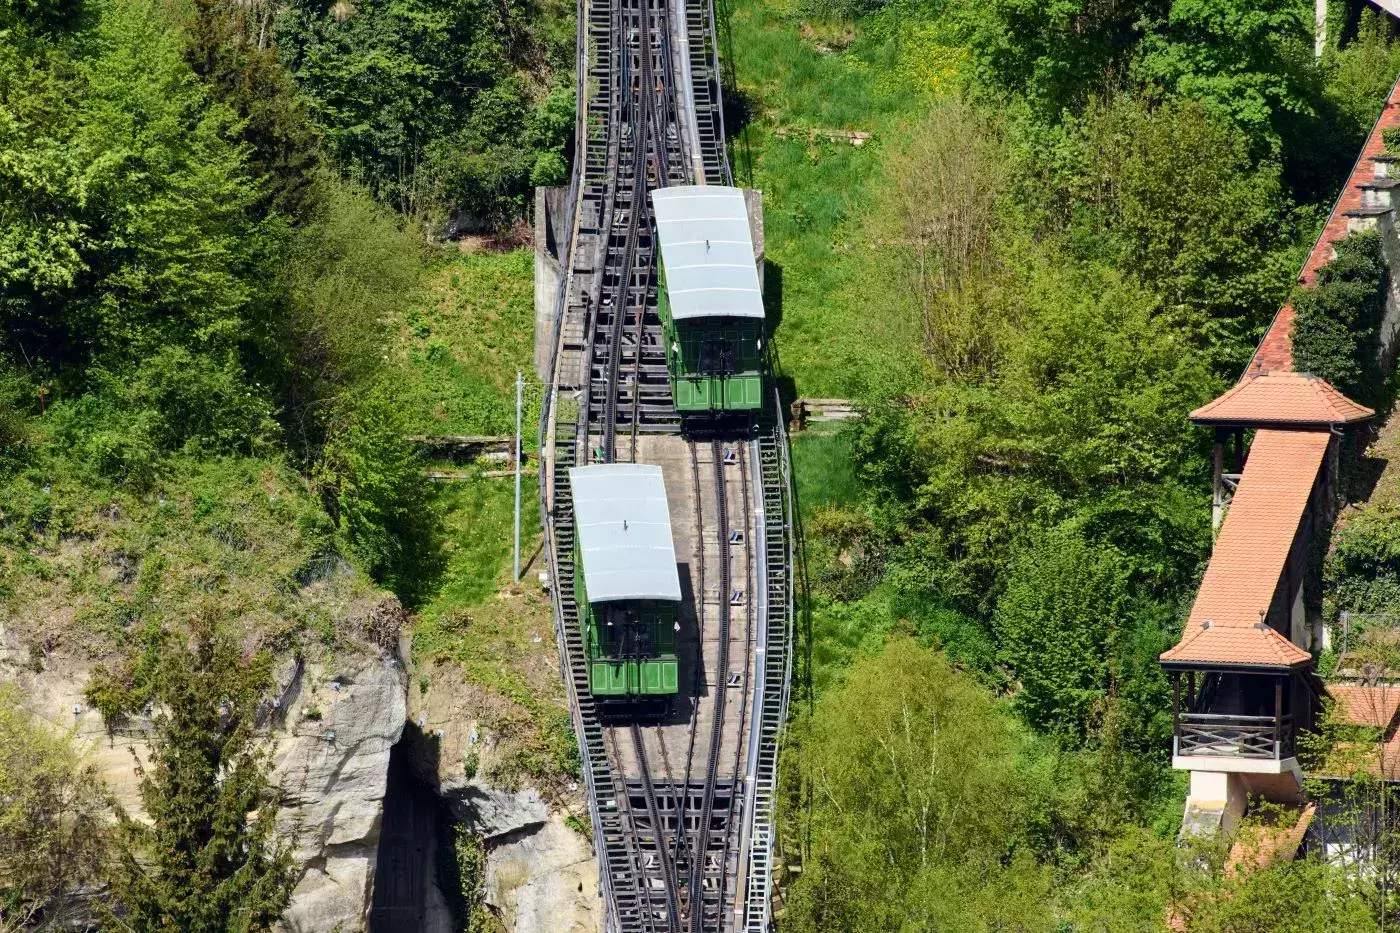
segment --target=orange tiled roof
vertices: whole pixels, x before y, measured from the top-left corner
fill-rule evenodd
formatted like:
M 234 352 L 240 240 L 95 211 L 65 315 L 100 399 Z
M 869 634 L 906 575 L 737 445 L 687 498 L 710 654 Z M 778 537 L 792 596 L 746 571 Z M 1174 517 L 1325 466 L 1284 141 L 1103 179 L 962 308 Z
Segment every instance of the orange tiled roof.
M 1339 425 L 1365 420 L 1374 416 L 1374 411 L 1351 400 L 1324 380 L 1289 372 L 1277 372 L 1246 377 L 1220 397 L 1190 413 L 1191 420 L 1203 424 L 1260 425 Z
M 1356 161 L 1346 184 L 1342 190 L 1298 277 L 1298 283 L 1310 288 L 1315 282 L 1318 272 L 1333 256 L 1333 243 L 1349 235 L 1350 225 L 1347 213 L 1364 205 L 1364 184 L 1373 180 L 1376 157 L 1386 154 L 1383 131 L 1400 125 L 1400 82 L 1396 82 Z M 1293 368 L 1291 330 L 1295 309 L 1287 302 L 1280 309 L 1266 334 L 1259 344 L 1247 369 L 1249 373 L 1289 371 Z
M 1225 870 L 1228 877 L 1237 877 L 1241 870 L 1256 870 L 1278 861 L 1293 861 L 1317 812 L 1317 804 L 1313 802 L 1293 807 L 1287 807 L 1271 816 L 1264 816 L 1265 823 L 1246 827 L 1232 845 Z
M 1330 684 L 1326 689 L 1336 702 L 1337 710 L 1348 722 L 1358 725 L 1364 725 L 1383 730 L 1387 730 L 1400 710 L 1400 686 L 1369 686 L 1350 684 Z
M 1215 546 L 1180 643 L 1160 656 L 1163 661 L 1276 666 L 1291 666 L 1309 661 L 1309 653 L 1260 621 L 1270 605 L 1330 439 L 1330 432 L 1262 429 L 1256 433 L 1241 480 Z

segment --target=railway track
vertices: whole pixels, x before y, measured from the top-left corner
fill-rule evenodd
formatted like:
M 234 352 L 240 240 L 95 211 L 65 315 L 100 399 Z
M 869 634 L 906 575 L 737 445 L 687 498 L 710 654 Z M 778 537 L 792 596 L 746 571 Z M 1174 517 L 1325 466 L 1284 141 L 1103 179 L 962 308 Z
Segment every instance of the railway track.
M 786 712 L 791 630 L 789 475 L 777 397 L 749 433 L 684 438 L 671 399 L 657 305 L 656 249 L 647 193 L 656 186 L 730 182 L 725 147 L 714 12 L 711 0 L 580 0 L 578 143 L 570 199 L 574 211 L 555 319 L 550 391 L 541 420 L 542 511 L 547 529 L 559 650 L 563 659 L 594 834 L 609 932 L 768 931 L 772 878 L 772 809 L 779 735 Z M 580 616 L 573 590 L 574 517 L 567 472 L 575 464 L 621 461 L 661 463 L 675 523 L 678 560 L 688 564 L 692 593 L 686 631 L 694 641 L 688 691 L 673 710 L 650 718 L 607 713 L 590 694 Z

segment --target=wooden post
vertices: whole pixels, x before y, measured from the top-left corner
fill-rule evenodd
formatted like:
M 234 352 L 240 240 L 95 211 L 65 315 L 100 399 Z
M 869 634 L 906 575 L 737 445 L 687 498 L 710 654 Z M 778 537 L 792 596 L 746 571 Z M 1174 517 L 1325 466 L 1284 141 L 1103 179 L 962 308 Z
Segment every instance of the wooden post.
M 1196 711 L 1196 674 L 1195 670 L 1188 672 L 1188 686 L 1187 705 L 1189 711 Z
M 1281 752 L 1283 708 L 1283 677 L 1275 677 L 1275 742 L 1274 757 L 1277 761 L 1282 757 Z

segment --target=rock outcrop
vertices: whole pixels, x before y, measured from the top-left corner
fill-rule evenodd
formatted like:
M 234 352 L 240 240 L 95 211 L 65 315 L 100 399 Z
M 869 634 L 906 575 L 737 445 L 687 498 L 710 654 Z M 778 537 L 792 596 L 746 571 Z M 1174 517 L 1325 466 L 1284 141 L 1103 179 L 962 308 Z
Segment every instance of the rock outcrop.
M 407 683 L 401 662 L 392 654 L 374 649 L 372 656 L 352 655 L 338 661 L 289 664 L 282 673 L 278 711 L 269 727 L 273 743 L 274 777 L 289 795 L 278 820 L 296 834 L 296 860 L 304 870 L 284 919 L 287 930 L 297 933 L 349 933 L 365 929 L 372 889 L 390 749 L 400 737 L 405 722 Z M 96 767 L 118 803 L 132 813 L 140 813 L 139 784 L 133 752 L 144 760 L 150 721 L 137 716 L 116 731 L 109 731 L 100 714 L 83 698 L 91 666 L 78 660 L 53 657 L 41 672 L 27 665 L 27 654 L 15 648 L 0 655 L 0 680 L 16 683 L 27 709 L 58 732 L 68 732 Z
M 288 930 L 300 933 L 341 930 L 345 933 L 366 928 L 372 894 L 390 752 L 401 736 L 405 723 L 407 679 L 397 657 L 387 656 L 332 671 L 317 667 L 300 674 L 307 686 L 298 691 L 298 701 L 287 713 L 287 731 L 275 754 L 274 778 L 289 796 L 281 818 L 295 832 L 297 861 L 306 868 L 283 920 Z
M 486 868 L 486 901 L 506 930 L 523 933 L 592 933 L 602 927 L 602 907 L 598 892 L 597 868 L 589 841 L 565 824 L 566 813 L 587 814 L 579 786 L 551 786 L 546 793 L 525 783 L 511 789 L 497 786 L 488 778 L 506 767 L 513 753 L 509 726 L 502 726 L 498 698 L 450 668 L 439 665 L 425 669 L 427 686 L 410 692 L 410 717 L 413 723 L 413 767 L 417 777 L 449 805 L 453 816 L 484 841 Z
M 497 787 L 486 777 L 510 749 L 511 735 L 486 725 L 497 722 L 491 693 L 444 672 L 435 672 L 433 691 L 413 690 L 398 646 L 395 601 L 381 599 L 347 620 L 366 643 L 350 652 L 286 660 L 277 672 L 266 725 L 273 742 L 273 776 L 287 795 L 279 821 L 295 839 L 295 859 L 303 871 L 282 922 L 287 933 L 355 933 L 369 927 L 392 749 L 410 729 L 417 777 L 446 803 L 451 815 L 485 840 L 486 901 L 505 929 L 521 933 L 590 933 L 602 928 L 596 866 L 589 841 L 565 824 L 565 812 L 586 813 L 578 788 Z M 57 732 L 71 734 L 100 772 L 117 801 L 131 813 L 141 811 L 134 754 L 144 760 L 151 721 L 137 716 L 113 732 L 84 698 L 91 662 L 54 654 L 36 671 L 29 653 L 0 630 L 0 680 L 16 683 L 25 706 Z M 433 866 L 421 866 L 429 880 L 418 929 L 448 933 L 456 926 Z
M 520 933 L 593 933 L 600 928 L 600 904 L 597 887 L 597 868 L 589 841 L 570 829 L 557 814 L 542 825 L 498 839 L 488 850 L 486 889 L 487 902 L 501 917 L 507 929 Z

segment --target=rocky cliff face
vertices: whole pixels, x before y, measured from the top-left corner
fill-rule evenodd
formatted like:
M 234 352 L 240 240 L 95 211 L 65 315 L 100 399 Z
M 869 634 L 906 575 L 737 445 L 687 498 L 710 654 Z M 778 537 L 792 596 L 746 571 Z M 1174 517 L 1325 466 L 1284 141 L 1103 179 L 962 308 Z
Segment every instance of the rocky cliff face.
M 274 778 L 289 796 L 281 818 L 296 837 L 296 860 L 305 868 L 283 920 L 288 930 L 298 933 L 364 929 L 372 896 L 390 753 L 402 734 L 405 722 L 407 678 L 397 657 L 387 654 L 333 671 L 318 666 L 298 673 L 305 687 L 297 690 L 299 702 L 289 711 L 286 728 L 275 753 Z
M 297 700 L 283 708 L 287 713 L 273 730 L 275 778 L 289 795 L 279 819 L 296 838 L 296 858 L 305 870 L 284 919 L 287 929 L 299 933 L 361 930 L 365 927 L 374 876 L 389 754 L 401 735 L 405 722 L 406 678 L 396 657 L 356 658 L 342 665 L 295 665 L 282 687 Z M 18 683 L 30 711 L 59 730 L 72 730 L 118 801 L 130 812 L 141 811 L 133 753 L 145 757 L 144 735 L 151 722 L 137 718 L 115 733 L 109 733 L 98 711 L 88 708 L 83 695 L 90 667 L 83 663 L 58 659 L 40 673 L 18 664 L 13 654 L 0 663 L 0 678 Z
M 500 724 L 492 694 L 440 665 L 431 668 L 430 687 L 411 692 L 410 717 L 417 733 L 410 758 L 415 776 L 445 803 L 454 818 L 482 839 L 485 848 L 485 900 L 504 928 L 519 933 L 591 933 L 602 928 L 602 907 L 598 892 L 597 868 L 590 842 L 566 824 L 569 814 L 586 819 L 586 804 L 577 784 L 551 785 L 546 791 L 502 776 L 515 751 L 510 726 Z
M 488 851 L 487 876 L 487 901 L 515 933 L 593 933 L 601 928 L 601 905 L 597 889 L 597 868 L 591 846 L 556 814 L 543 824 L 495 838 Z
M 273 744 L 274 777 L 288 796 L 278 820 L 295 839 L 295 856 L 303 872 L 283 921 L 288 933 L 351 933 L 369 928 L 380 850 L 380 839 L 391 753 L 409 725 L 421 744 L 445 751 L 430 758 L 414 755 L 420 778 L 440 796 L 449 812 L 485 840 L 487 901 L 506 929 L 523 933 L 554 933 L 599 930 L 601 916 L 596 869 L 589 843 L 565 824 L 564 810 L 582 808 L 580 799 L 564 799 L 550 806 L 538 790 L 525 786 L 502 789 L 466 769 L 465 760 L 491 762 L 489 749 L 501 740 L 483 727 L 474 691 L 450 690 L 427 696 L 417 694 L 410 718 L 407 672 L 398 650 L 366 648 L 362 651 L 307 660 L 288 660 L 276 676 L 276 709 L 269 728 Z M 30 653 L 0 630 L 0 679 L 17 683 L 28 709 L 59 732 L 71 732 L 98 768 L 117 800 L 131 812 L 140 812 L 133 753 L 144 758 L 149 721 L 137 718 L 112 733 L 83 697 L 91 664 L 55 653 L 38 672 L 31 667 Z M 432 864 L 389 868 L 432 878 L 413 928 L 448 933 L 456 927 Z

